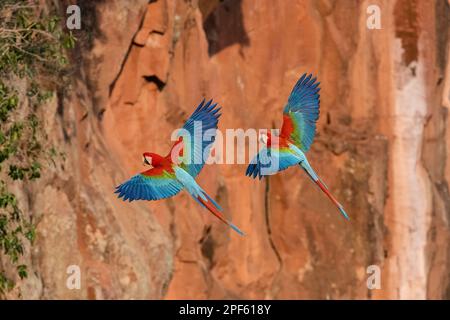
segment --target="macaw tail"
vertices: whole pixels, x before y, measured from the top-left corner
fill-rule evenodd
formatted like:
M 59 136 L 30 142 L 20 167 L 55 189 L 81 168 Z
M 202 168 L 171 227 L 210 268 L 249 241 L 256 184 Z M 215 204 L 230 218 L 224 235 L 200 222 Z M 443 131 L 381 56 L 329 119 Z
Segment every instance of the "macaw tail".
M 304 170 L 314 183 L 316 183 L 319 187 L 328 197 L 336 206 L 341 213 L 344 217 L 345 219 L 350 220 L 342 205 L 339 203 L 329 191 L 327 187 L 321 180 L 306 160 L 299 163 L 303 170 Z
M 239 228 L 229 221 L 226 220 L 223 216 L 219 210 L 220 210 L 220 208 L 215 201 L 211 198 L 204 192 L 203 194 L 205 195 L 207 199 L 205 200 L 200 197 L 201 196 L 194 197 L 194 199 L 207 209 L 224 223 L 230 227 L 243 237 L 245 235 Z
M 241 235 L 245 234 L 237 228 L 235 225 L 228 221 L 224 218 L 220 211 L 222 210 L 218 204 L 198 185 L 194 179 L 190 174 L 180 167 L 174 166 L 175 175 L 177 179 L 183 186 L 186 190 L 193 198 L 197 202 L 202 206 L 207 209 L 218 218 L 234 230 Z

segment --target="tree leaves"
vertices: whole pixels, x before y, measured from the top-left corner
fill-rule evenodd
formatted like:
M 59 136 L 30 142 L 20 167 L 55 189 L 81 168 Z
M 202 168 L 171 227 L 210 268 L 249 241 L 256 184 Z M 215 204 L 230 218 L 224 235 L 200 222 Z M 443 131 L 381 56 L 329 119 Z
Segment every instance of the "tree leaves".
M 36 228 L 30 214 L 21 210 L 18 197 L 8 189 L 8 185 L 21 181 L 28 183 L 41 177 L 42 163 L 44 159 L 53 161 L 52 153 L 45 149 L 46 137 L 38 115 L 38 107 L 54 96 L 54 91 L 66 83 L 68 58 L 65 51 L 74 47 L 77 40 L 72 33 L 63 29 L 63 25 L 55 10 L 52 14 L 51 1 L 48 10 L 36 10 L 43 2 L 35 0 L 0 0 L 0 173 L 5 173 L 0 176 L 0 260 L 0 296 L 14 287 L 14 279 L 25 279 L 28 275 L 27 265 L 22 262 L 26 242 L 33 244 L 36 237 Z M 16 275 L 4 271 L 15 269 Z

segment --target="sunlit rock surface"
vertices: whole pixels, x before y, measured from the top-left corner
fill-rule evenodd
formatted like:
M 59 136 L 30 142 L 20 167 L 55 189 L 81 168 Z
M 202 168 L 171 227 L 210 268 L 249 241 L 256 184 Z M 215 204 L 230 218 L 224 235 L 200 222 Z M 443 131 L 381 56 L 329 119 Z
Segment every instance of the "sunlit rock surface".
M 448 182 L 450 178 L 448 112 L 450 105 L 449 5 L 444 1 L 376 0 L 381 9 L 381 30 L 368 30 L 366 9 L 374 1 L 274 1 L 270 0 L 180 1 L 171 0 L 145 1 L 112 0 L 108 1 L 80 1 L 83 25 L 73 59 L 77 64 L 72 87 L 59 94 L 44 113 L 49 138 L 65 153 L 65 160 L 47 174 L 32 191 L 31 210 L 39 215 L 38 239 L 29 256 L 35 275 L 21 285 L 25 298 L 102 299 L 125 298 L 144 299 L 221 298 L 284 299 L 450 298 L 450 240 L 449 235 L 450 201 Z M 113 195 L 114 187 L 142 168 L 141 155 L 145 150 L 166 154 L 171 147 L 170 134 L 180 127 L 203 97 L 215 99 L 223 108 L 219 130 L 281 127 L 281 110 L 297 78 L 305 72 L 315 73 L 321 82 L 321 112 L 316 139 L 308 155 L 310 162 L 350 215 L 350 222 L 345 221 L 317 187 L 296 167 L 260 182 L 244 177 L 246 165 L 207 165 L 197 180 L 219 202 L 228 217 L 248 235 L 240 237 L 203 210 L 185 193 L 157 202 L 124 203 Z M 82 282 L 80 291 L 66 289 L 67 266 L 80 265 Z M 366 268 L 377 264 L 381 270 L 381 290 L 368 290 Z

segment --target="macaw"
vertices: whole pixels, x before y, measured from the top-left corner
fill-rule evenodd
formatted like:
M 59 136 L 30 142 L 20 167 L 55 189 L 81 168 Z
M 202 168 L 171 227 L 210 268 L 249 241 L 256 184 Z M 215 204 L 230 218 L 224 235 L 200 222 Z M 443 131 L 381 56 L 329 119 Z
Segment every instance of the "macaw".
M 224 217 L 221 213 L 222 209 L 197 183 L 194 178 L 198 175 L 204 165 L 214 141 L 221 108 L 209 101 L 203 100 L 186 122 L 181 130 L 185 135 L 178 133 L 178 138 L 168 155 L 164 157 L 154 153 L 147 152 L 143 153 L 143 163 L 151 168 L 134 176 L 127 181 L 116 187 L 115 193 L 125 201 L 142 200 L 158 200 L 174 196 L 184 189 L 191 195 L 193 199 L 238 233 L 244 235 L 242 231 Z M 204 141 L 203 135 L 206 131 L 210 133 L 210 141 Z M 196 128 L 196 124 L 200 124 L 200 129 Z
M 270 131 L 260 134 L 260 141 L 264 146 L 252 160 L 246 170 L 246 175 L 253 178 L 267 176 L 286 169 L 297 164 L 304 170 L 311 180 L 319 186 L 319 187 L 337 207 L 344 217 L 348 220 L 350 220 L 342 205 L 332 196 L 327 187 L 310 165 L 305 154 L 309 149 L 314 139 L 316 128 L 316 122 L 319 116 L 319 100 L 320 82 L 316 82 L 316 78 L 312 78 L 311 73 L 307 76 L 305 72 L 294 87 L 283 110 L 283 125 L 278 135 L 272 135 Z

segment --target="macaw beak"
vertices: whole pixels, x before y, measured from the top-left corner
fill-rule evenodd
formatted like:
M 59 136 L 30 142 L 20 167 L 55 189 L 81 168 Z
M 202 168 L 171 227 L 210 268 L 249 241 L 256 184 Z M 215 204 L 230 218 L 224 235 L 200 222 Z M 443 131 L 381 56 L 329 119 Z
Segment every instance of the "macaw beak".
M 144 156 L 143 163 L 145 165 L 150 165 L 150 164 Z

